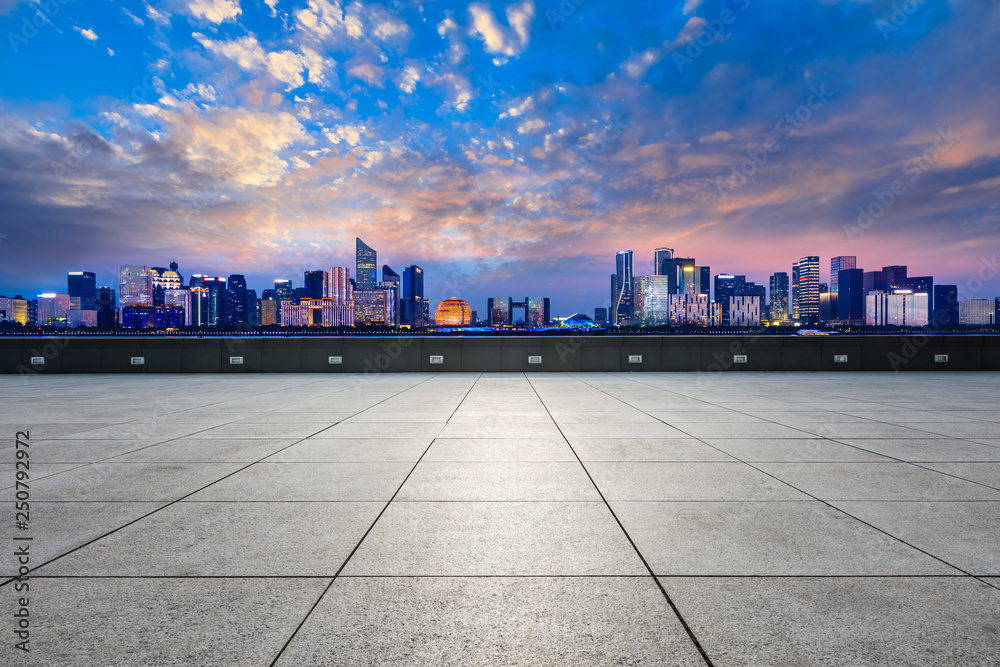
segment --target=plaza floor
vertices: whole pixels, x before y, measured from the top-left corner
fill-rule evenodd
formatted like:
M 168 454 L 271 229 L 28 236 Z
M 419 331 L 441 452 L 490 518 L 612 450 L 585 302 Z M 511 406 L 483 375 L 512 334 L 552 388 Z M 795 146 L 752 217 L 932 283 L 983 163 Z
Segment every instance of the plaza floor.
M 0 487 L 3 501 L 0 603 L 0 665 L 832 665 L 999 665 L 1000 656 L 1000 373 L 746 373 L 706 374 L 118 375 L 0 376 Z M 28 431 L 29 479 L 16 489 L 15 432 Z M 29 654 L 14 648 L 19 609 L 28 608 Z M 15 550 L 29 544 L 31 572 L 19 582 Z M 30 502 L 30 520 L 17 529 L 14 501 Z

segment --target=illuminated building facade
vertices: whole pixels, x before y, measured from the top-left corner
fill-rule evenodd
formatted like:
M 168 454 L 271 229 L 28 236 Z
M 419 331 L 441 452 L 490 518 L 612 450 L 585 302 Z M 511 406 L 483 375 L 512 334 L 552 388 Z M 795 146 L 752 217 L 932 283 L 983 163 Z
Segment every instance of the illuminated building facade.
M 153 328 L 162 329 L 183 327 L 185 320 L 185 314 L 182 308 L 168 305 L 156 306 L 148 306 L 135 305 L 122 307 L 122 318 L 121 323 L 123 327 L 132 329 Z
M 339 305 L 344 305 L 353 300 L 353 295 L 352 286 L 350 278 L 350 269 L 347 267 L 332 267 L 325 273 L 325 281 L 323 293 L 323 298 L 332 298 Z
M 294 300 L 295 295 L 295 291 L 291 280 L 287 279 L 275 279 L 273 282 L 274 286 L 273 291 L 277 314 L 277 322 L 280 322 L 281 307 L 281 303 L 286 300 Z
M 450 298 L 441 302 L 438 306 L 435 313 L 435 326 L 469 326 L 472 322 L 472 311 L 468 303 L 463 300 L 456 298 Z
M 191 326 L 204 327 L 208 327 L 209 295 L 209 289 L 203 286 L 197 285 L 189 288 L 190 296 L 190 312 L 186 319 Z
M 988 325 L 996 323 L 995 316 L 995 300 L 991 299 L 974 299 L 959 302 L 959 323 L 963 325 Z
M 378 288 L 377 273 L 377 254 L 375 250 L 364 243 L 360 238 L 356 238 L 356 282 L 355 289 L 358 291 L 374 291 Z
M 66 324 L 68 328 L 75 328 L 84 326 L 89 327 L 96 327 L 98 320 L 98 311 L 94 310 L 84 310 L 72 308 L 66 313 Z
M 240 274 L 232 274 L 228 278 L 224 295 L 224 316 L 223 320 L 226 326 L 233 327 L 245 327 L 248 321 L 247 284 L 244 276 Z
M 929 294 L 914 294 L 907 291 L 897 291 L 896 293 L 874 292 L 866 296 L 866 312 L 865 323 L 870 326 L 902 326 L 919 327 L 928 325 L 928 310 Z
M 183 279 L 176 270 L 177 264 L 172 262 L 171 268 L 157 267 L 150 268 L 150 275 L 152 283 L 154 305 L 160 305 L 166 303 L 165 295 L 167 291 L 179 289 L 183 286 Z
M 71 308 L 80 310 L 93 311 L 97 311 L 96 290 L 96 276 L 95 272 L 73 271 L 67 273 L 67 291 L 71 300 Z
M 281 326 L 294 327 L 321 326 L 326 327 L 349 327 L 354 326 L 355 316 L 353 303 L 339 304 L 332 298 L 322 298 L 318 299 L 301 299 L 298 304 L 291 300 L 286 300 L 281 303 Z
M 203 312 L 202 326 L 211 327 L 220 327 L 225 325 L 224 317 L 226 284 L 226 279 L 222 277 L 203 276 L 202 281 L 202 285 L 207 291 L 207 307 Z
M 274 299 L 262 298 L 260 304 L 260 326 L 269 326 L 276 325 L 278 321 L 277 307 L 278 303 Z
M 633 254 L 631 250 L 617 252 L 616 258 L 616 272 L 612 278 L 612 307 L 611 305 L 613 323 L 620 326 L 626 326 L 630 324 L 633 316 L 633 281 L 634 275 Z
M 831 267 L 830 292 L 834 294 L 839 294 L 839 272 L 843 270 L 857 269 L 857 261 L 856 256 L 839 256 L 831 258 Z M 839 298 L 838 300 L 838 308 L 839 306 Z
M 149 266 L 131 265 L 122 265 L 119 269 L 119 279 L 118 302 L 119 308 L 132 305 L 147 306 L 154 306 L 153 296 L 152 277 Z M 124 318 L 120 316 L 119 321 L 123 322 Z
M 488 299 L 488 324 L 492 327 L 509 326 L 513 324 L 512 316 L 513 304 L 512 298 L 508 297 L 495 297 Z
M 550 312 L 550 299 L 541 297 L 526 297 L 524 302 L 525 306 L 525 324 L 528 326 L 537 327 L 549 325 L 551 321 Z
M 740 327 L 755 327 L 760 325 L 761 321 L 761 306 L 762 300 L 760 296 L 756 295 L 738 295 L 729 297 L 728 313 L 730 325 Z
M 390 294 L 377 286 L 372 290 L 355 289 L 353 293 L 354 299 L 354 325 L 359 326 L 382 326 L 391 325 L 392 321 L 391 304 L 387 298 Z
M 805 256 L 792 265 L 792 301 L 793 319 L 803 324 L 815 324 L 819 322 L 820 310 L 820 265 L 818 256 Z
M 183 309 L 185 314 L 184 321 L 184 326 L 193 326 L 196 324 L 193 319 L 192 306 L 192 290 L 185 288 L 165 290 L 164 295 L 164 305 L 177 307 Z
M 669 281 L 671 294 L 688 293 L 696 293 L 692 287 L 696 273 L 700 275 L 700 270 L 695 270 L 695 258 L 667 257 L 661 254 L 658 258 L 654 252 L 654 258 L 656 275 L 668 277 Z M 685 292 L 685 278 L 687 278 L 691 291 Z
M 28 301 L 17 296 L 13 297 L 4 297 L 0 296 L 0 321 L 4 321 L 17 322 L 23 325 L 27 325 L 28 321 Z
M 784 272 L 776 272 L 770 278 L 770 302 L 769 317 L 772 322 L 789 322 L 789 275 Z
M 70 309 L 70 294 L 46 293 L 37 295 L 37 320 L 38 326 L 65 326 L 66 323 L 67 313 Z
M 719 304 L 712 303 L 707 295 L 699 294 L 670 294 L 668 302 L 668 323 L 672 326 L 683 326 L 687 325 L 708 326 L 717 325 L 720 317 L 720 311 Z
M 633 324 L 637 326 L 661 326 L 669 324 L 670 298 L 671 294 L 670 290 L 671 284 L 669 276 L 661 275 L 645 276 L 636 278 L 634 282 L 633 305 Z

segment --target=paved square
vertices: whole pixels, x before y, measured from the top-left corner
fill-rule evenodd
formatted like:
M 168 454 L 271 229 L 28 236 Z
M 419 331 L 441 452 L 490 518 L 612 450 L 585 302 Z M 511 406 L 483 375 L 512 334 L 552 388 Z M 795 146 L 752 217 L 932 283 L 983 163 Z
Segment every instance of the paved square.
M 0 376 L 0 492 L 3 503 L 0 599 L 0 664 L 9 665 L 745 665 L 1000 665 L 1000 373 L 749 373 L 723 374 L 529 374 Z M 29 431 L 29 527 L 17 529 L 16 431 Z M 21 598 L 27 598 L 30 654 L 14 648 Z M 29 544 L 30 574 L 18 582 L 15 548 Z

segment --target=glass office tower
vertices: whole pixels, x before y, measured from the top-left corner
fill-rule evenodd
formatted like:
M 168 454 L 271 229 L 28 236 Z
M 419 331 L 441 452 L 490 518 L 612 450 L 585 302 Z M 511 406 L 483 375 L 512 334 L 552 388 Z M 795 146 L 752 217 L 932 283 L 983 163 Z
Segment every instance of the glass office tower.
M 373 291 L 378 288 L 377 269 L 377 255 L 376 251 L 364 243 L 360 238 L 356 238 L 356 282 L 355 289 L 358 291 Z
M 831 265 L 830 292 L 834 294 L 839 294 L 839 271 L 857 268 L 857 263 L 856 256 L 839 256 L 831 258 Z
M 785 322 L 789 321 L 789 275 L 784 272 L 776 272 L 770 278 L 770 303 L 769 316 L 772 321 Z
M 615 325 L 630 325 L 633 314 L 633 254 L 631 250 L 617 252 L 616 256 L 615 293 L 613 299 L 612 308 L 616 318 Z
M 815 324 L 819 322 L 820 310 L 820 262 L 818 256 L 805 256 L 793 265 L 793 282 L 792 286 L 793 316 L 798 322 L 805 324 Z

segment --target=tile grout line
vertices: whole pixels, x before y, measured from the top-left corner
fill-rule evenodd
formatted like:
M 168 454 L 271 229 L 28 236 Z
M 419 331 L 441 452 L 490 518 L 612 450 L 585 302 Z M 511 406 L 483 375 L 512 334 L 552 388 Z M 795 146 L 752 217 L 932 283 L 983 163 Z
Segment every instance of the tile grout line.
M 960 572 L 964 575 L 986 583 L 981 577 L 983 575 L 976 575 L 933 554 L 910 543 L 905 540 L 862 519 L 837 506 L 833 505 L 829 502 L 803 490 L 788 482 L 748 462 L 733 456 L 739 462 L 803 494 L 831 509 L 865 525 L 882 534 L 937 561 Z M 677 430 L 711 448 L 724 453 L 726 453 L 701 439 L 687 433 L 680 428 L 657 418 L 647 412 L 641 410 L 642 412 L 668 426 Z M 610 397 L 627 404 L 623 401 L 600 389 L 584 382 L 586 384 Z M 732 411 L 745 415 L 748 413 L 743 413 L 737 410 Z M 645 383 L 637 382 L 646 386 L 653 387 Z M 775 421 L 770 423 L 778 425 Z M 902 461 L 904 464 L 909 462 Z M 844 502 L 852 502 L 850 501 L 841 501 Z
M 436 439 L 432 439 L 422 454 L 404 478 L 392 496 L 379 513 L 337 570 L 326 586 L 306 613 L 270 663 L 268 667 L 274 667 L 312 614 L 340 576 L 342 572 L 400 492 L 423 458 L 433 445 Z M 379 402 L 368 409 L 409 391 L 430 380 L 441 376 L 441 374 L 435 374 L 421 382 Z M 481 376 L 479 374 L 450 416 L 453 416 L 475 386 Z M 442 431 L 447 422 L 440 427 Z
M 604 504 L 647 571 L 650 577 L 661 593 L 689 638 L 708 667 L 714 667 L 713 662 L 674 602 L 660 581 L 613 509 L 610 505 L 577 452 L 563 432 L 561 427 L 552 416 L 550 411 L 529 377 L 525 374 L 525 379 L 540 401 L 565 442 L 572 452 Z
M 120 501 L 124 502 L 165 502 L 165 504 L 139 517 L 67 551 L 31 569 L 28 573 L 33 573 L 37 570 L 90 545 L 95 542 L 119 531 L 165 509 L 183 501 L 187 498 L 208 488 L 213 485 L 241 472 L 271 457 L 337 425 L 342 422 L 336 422 L 314 433 L 233 471 L 201 487 L 174 500 L 168 501 Z M 377 405 L 431 379 L 428 378 L 375 404 Z M 0 582 L 0 589 L 16 580 L 16 576 L 12 576 Z M 75 502 L 73 501 L 48 501 L 52 502 Z M 82 501 L 86 502 L 104 502 L 102 501 Z M 369 409 L 375 405 L 365 409 Z

